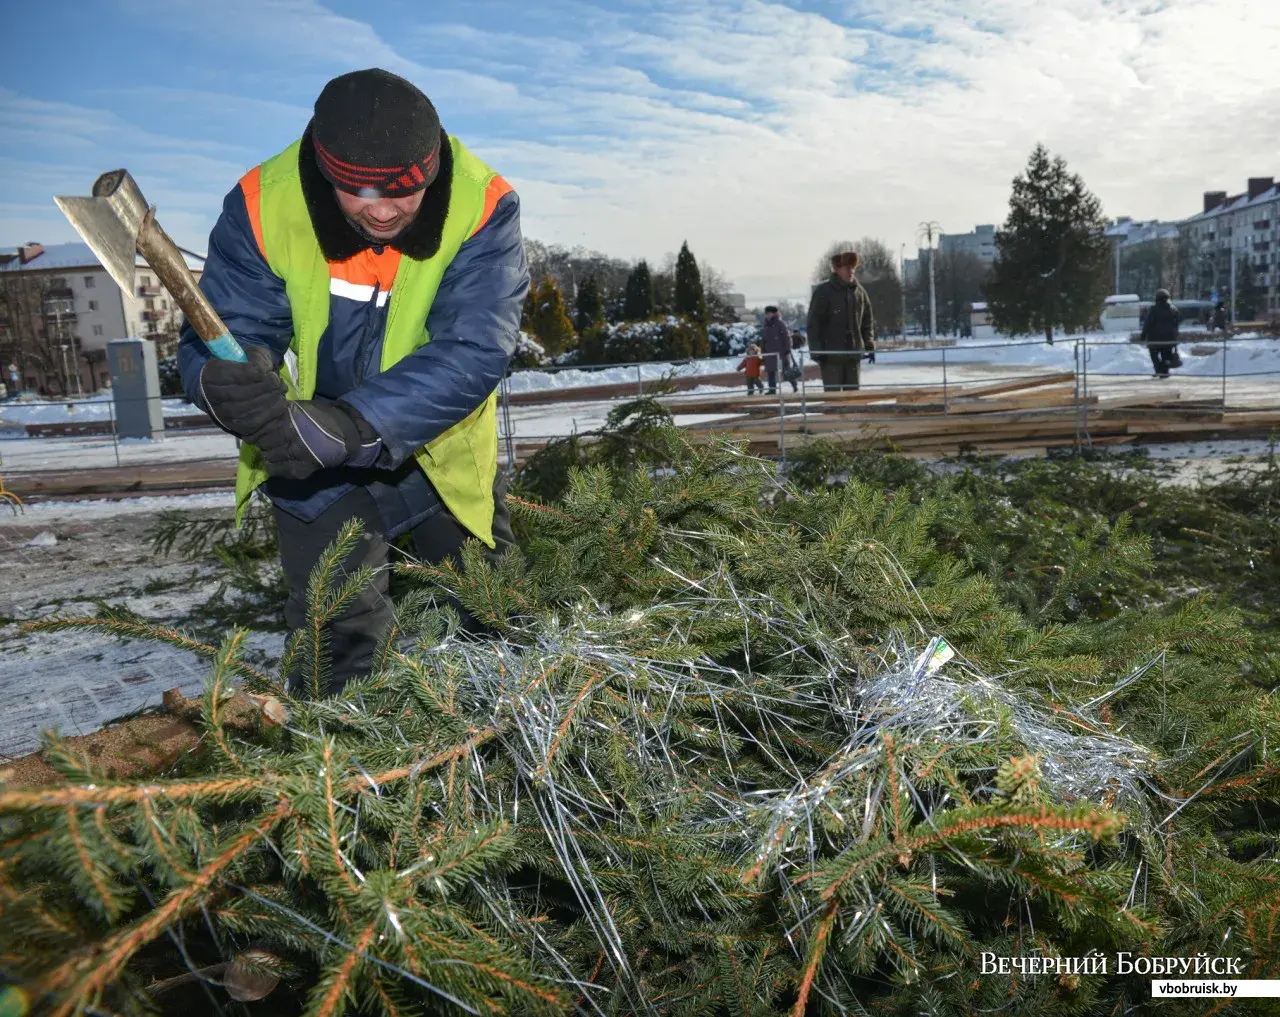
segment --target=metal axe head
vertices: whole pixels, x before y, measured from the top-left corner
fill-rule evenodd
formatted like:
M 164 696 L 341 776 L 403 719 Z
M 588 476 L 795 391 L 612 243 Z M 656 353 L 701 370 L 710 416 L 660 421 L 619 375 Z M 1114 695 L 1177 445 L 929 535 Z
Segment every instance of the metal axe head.
M 101 174 L 94 183 L 91 197 L 54 197 L 56 203 L 114 280 L 126 293 L 133 294 L 138 236 L 149 209 L 136 183 L 127 170 L 119 169 Z

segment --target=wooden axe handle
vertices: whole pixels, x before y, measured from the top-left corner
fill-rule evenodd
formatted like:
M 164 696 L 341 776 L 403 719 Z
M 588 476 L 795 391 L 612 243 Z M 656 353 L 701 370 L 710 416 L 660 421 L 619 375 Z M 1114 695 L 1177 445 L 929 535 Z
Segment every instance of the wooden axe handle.
M 144 219 L 137 238 L 137 249 L 184 313 L 197 333 L 218 359 L 245 361 L 244 351 L 232 336 L 197 284 L 182 254 L 173 241 L 155 220 L 154 209 L 149 209 Z

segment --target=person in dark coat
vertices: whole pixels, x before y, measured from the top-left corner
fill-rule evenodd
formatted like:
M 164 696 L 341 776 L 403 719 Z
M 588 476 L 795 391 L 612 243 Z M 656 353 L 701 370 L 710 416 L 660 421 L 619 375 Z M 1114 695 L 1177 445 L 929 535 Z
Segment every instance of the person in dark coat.
M 1181 362 L 1176 349 L 1180 319 L 1179 311 L 1171 304 L 1169 291 L 1161 289 L 1156 292 L 1156 301 L 1148 313 L 1141 334 L 1142 339 L 1148 346 L 1156 377 L 1168 378 L 1170 368 L 1180 366 Z
M 1225 332 L 1227 328 L 1227 312 L 1225 302 L 1218 301 L 1213 313 L 1210 331 L 1216 329 Z
M 845 252 L 831 256 L 832 274 L 828 279 L 814 288 L 809 305 L 806 332 L 814 360 L 819 363 L 825 391 L 855 390 L 859 388 L 861 360 L 874 363 L 875 336 L 873 311 L 869 295 L 854 276 L 861 259 L 856 252 Z
M 768 385 L 768 395 L 776 394 L 778 378 L 780 374 L 785 378 L 790 378 L 790 369 L 792 356 L 792 341 L 788 328 L 779 316 L 778 307 L 770 305 L 765 308 L 764 319 L 761 330 L 762 338 L 762 350 L 764 358 Z M 796 379 L 791 378 L 791 382 L 794 392 L 798 388 Z

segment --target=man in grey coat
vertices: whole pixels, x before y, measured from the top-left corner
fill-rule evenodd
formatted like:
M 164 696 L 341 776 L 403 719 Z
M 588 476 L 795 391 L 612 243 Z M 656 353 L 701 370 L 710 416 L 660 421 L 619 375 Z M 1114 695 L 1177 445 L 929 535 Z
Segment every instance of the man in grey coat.
M 761 327 L 762 347 L 768 384 L 768 395 L 776 394 L 779 375 L 786 377 L 791 363 L 792 341 L 786 323 L 780 318 L 777 306 L 769 305 L 764 310 L 764 319 Z M 793 391 L 797 389 L 796 381 L 792 380 Z
M 869 296 L 854 274 L 860 262 L 857 252 L 844 252 L 832 256 L 832 275 L 812 291 L 806 329 L 813 358 L 819 363 L 825 391 L 857 390 L 860 384 L 860 369 L 862 358 L 874 364 L 874 316 Z

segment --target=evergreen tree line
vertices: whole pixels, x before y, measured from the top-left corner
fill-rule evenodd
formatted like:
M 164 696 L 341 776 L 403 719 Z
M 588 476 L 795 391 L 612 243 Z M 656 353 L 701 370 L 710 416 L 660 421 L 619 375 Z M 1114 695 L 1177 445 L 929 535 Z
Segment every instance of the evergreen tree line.
M 683 356 L 706 356 L 709 350 L 708 325 L 735 323 L 737 316 L 728 296 L 729 281 L 709 266 L 699 264 L 685 241 L 677 255 L 655 271 L 644 258 L 632 264 L 594 252 L 548 247 L 534 240 L 525 244 L 532 282 L 524 307 L 521 327 L 553 358 L 573 353 L 584 364 L 609 360 L 606 340 L 613 325 L 663 321 L 665 339 L 653 352 L 658 355 Z

